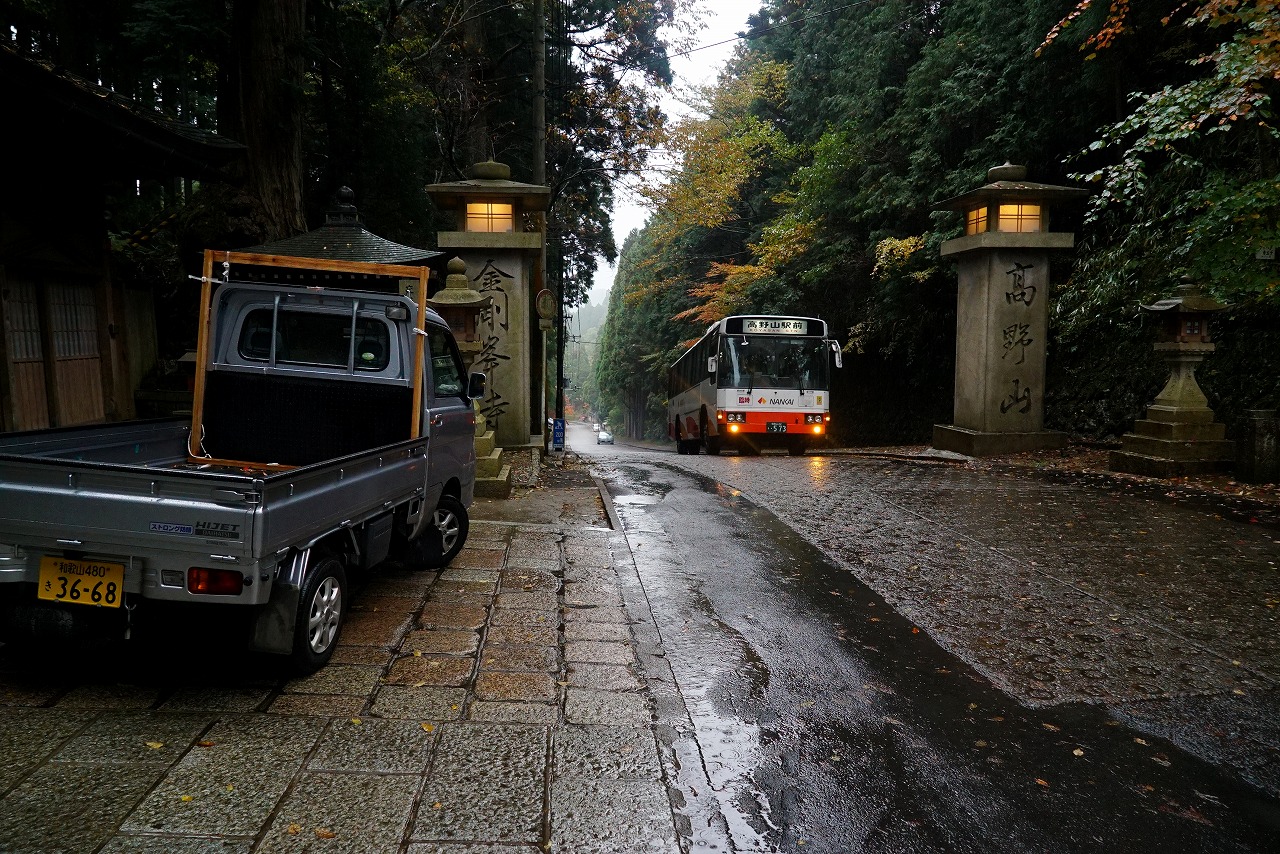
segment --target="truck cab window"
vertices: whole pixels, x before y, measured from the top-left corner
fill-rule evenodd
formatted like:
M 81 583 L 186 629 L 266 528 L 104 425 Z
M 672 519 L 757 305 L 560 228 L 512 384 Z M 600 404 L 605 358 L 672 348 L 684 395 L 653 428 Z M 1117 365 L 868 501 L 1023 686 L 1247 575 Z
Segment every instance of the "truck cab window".
M 273 342 L 275 363 L 346 368 L 349 363 L 358 371 L 378 372 L 385 369 L 390 361 L 391 339 L 388 325 L 379 318 L 360 317 L 356 319 L 354 342 L 350 315 L 345 314 L 281 309 L 273 332 L 273 311 L 267 307 L 250 311 L 242 324 L 238 344 L 239 355 L 245 360 L 266 362 L 271 359 Z
M 434 393 L 437 398 L 463 395 L 465 390 L 463 370 L 459 356 L 450 336 L 445 330 L 428 326 L 427 333 L 430 351 L 431 375 Z

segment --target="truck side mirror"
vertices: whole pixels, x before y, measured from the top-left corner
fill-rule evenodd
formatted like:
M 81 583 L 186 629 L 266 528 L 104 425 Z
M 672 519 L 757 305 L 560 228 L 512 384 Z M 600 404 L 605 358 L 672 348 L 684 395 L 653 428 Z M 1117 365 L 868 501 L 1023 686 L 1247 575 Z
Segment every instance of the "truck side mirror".
M 828 340 L 827 342 L 834 354 L 834 358 L 835 364 L 838 369 L 843 367 L 842 362 L 842 352 L 839 343 L 833 340 Z
M 473 372 L 469 376 L 467 395 L 470 399 L 475 400 L 483 398 L 485 394 L 487 385 L 487 379 L 485 374 L 481 372 Z

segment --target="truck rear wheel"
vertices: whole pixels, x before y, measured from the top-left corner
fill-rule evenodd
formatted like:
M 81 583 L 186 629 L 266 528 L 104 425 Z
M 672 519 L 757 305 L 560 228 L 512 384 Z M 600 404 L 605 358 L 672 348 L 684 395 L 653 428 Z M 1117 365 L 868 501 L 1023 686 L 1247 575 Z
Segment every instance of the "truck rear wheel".
M 432 515 L 430 522 L 418 540 L 419 545 L 418 552 L 420 558 L 427 568 L 435 569 L 447 566 L 464 546 L 469 530 L 469 517 L 466 509 L 457 498 L 447 495 L 442 497 L 438 506 Z
M 330 556 L 322 559 L 305 580 L 299 601 L 299 610 L 295 626 L 293 661 L 296 668 L 302 673 L 312 673 L 327 664 L 337 644 L 345 614 L 347 586 L 345 571 L 339 558 Z

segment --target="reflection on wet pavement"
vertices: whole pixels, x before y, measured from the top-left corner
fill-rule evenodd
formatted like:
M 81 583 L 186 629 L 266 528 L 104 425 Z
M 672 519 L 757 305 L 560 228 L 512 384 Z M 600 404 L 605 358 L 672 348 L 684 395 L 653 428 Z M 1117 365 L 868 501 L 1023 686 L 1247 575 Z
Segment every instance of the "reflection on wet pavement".
M 1276 565 L 1280 551 L 1274 532 L 1214 518 L 1200 511 L 1065 485 L 991 476 L 943 466 L 926 467 L 853 459 L 797 459 L 767 457 L 754 460 L 691 458 L 681 463 L 733 485 L 792 525 L 950 649 L 975 665 L 998 685 L 1031 706 L 1076 701 L 1110 702 L 1194 693 L 1249 691 L 1273 686 L 1280 675 L 1280 640 L 1275 613 L 1280 594 Z

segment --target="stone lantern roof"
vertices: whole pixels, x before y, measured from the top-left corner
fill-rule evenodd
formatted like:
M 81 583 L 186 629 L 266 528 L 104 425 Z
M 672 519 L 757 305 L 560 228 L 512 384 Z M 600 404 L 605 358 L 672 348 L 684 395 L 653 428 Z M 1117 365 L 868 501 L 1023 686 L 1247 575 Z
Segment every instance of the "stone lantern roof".
M 459 181 L 432 184 L 425 187 L 426 192 L 441 209 L 455 209 L 465 204 L 468 199 L 500 197 L 518 200 L 523 211 L 541 211 L 547 209 L 550 195 L 550 188 L 545 186 L 512 181 L 510 166 L 490 160 L 472 165 L 470 177 Z
M 1027 171 L 1025 166 L 1006 164 L 988 169 L 987 178 L 989 183 L 966 193 L 945 200 L 936 204 L 934 210 L 949 210 L 963 212 L 978 206 L 1002 201 L 1008 203 L 1051 203 L 1083 199 L 1092 194 L 1090 190 L 1079 188 L 1030 182 L 1025 180 Z
M 1196 284 L 1184 280 L 1175 290 L 1175 296 L 1157 301 L 1150 305 L 1140 304 L 1141 309 L 1151 312 L 1199 313 L 1208 313 L 1224 310 L 1230 306 L 1218 302 L 1212 297 L 1204 294 Z
M 450 259 L 447 266 L 448 271 L 444 287 L 428 299 L 428 303 L 435 308 L 478 308 L 492 303 L 492 296 L 480 294 L 471 287 L 470 279 L 466 276 L 466 263 L 462 259 L 455 257 Z

